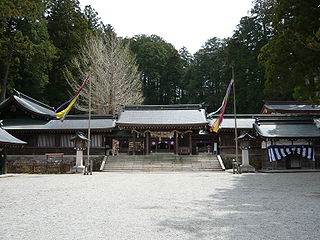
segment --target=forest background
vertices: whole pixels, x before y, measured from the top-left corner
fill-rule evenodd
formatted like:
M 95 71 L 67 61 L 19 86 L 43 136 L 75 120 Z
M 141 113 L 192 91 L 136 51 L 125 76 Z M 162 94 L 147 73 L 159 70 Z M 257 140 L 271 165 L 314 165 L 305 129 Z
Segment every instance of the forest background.
M 144 104 L 164 104 L 201 103 L 210 112 L 219 108 L 231 78 L 231 68 L 234 67 L 237 99 L 237 109 L 239 113 L 259 113 L 265 100 L 292 100 L 307 101 L 314 105 L 320 102 L 320 5 L 318 0 L 253 0 L 250 14 L 241 19 L 232 36 L 226 39 L 212 38 L 204 41 L 204 46 L 193 55 L 185 48 L 178 49 L 157 35 L 138 35 L 123 41 L 128 42 L 139 68 L 144 100 Z M 74 93 L 65 78 L 66 69 L 77 74 L 72 62 L 79 54 L 82 44 L 91 36 L 98 33 L 116 34 L 111 25 L 101 22 L 98 13 L 89 5 L 82 10 L 78 0 L 1 0 L 0 5 L 0 58 L 1 100 L 8 96 L 11 90 L 15 89 L 52 106 L 58 106 Z

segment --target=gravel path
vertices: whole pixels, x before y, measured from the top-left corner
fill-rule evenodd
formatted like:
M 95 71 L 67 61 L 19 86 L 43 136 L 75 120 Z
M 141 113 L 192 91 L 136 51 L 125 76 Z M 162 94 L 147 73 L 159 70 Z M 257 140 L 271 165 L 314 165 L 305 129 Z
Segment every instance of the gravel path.
M 57 239 L 150 239 L 250 239 L 320 239 L 320 173 L 261 174 L 249 174 L 235 175 L 225 172 L 181 172 L 179 173 L 95 173 L 91 176 L 77 175 L 16 175 L 12 177 L 0 178 L 0 239 L 42 239 L 46 240 Z

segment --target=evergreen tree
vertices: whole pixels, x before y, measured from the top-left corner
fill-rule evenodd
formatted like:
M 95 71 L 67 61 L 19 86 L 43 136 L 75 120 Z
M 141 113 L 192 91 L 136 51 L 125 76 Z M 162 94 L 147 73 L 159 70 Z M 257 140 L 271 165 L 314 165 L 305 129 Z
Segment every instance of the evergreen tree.
M 172 45 L 166 42 L 158 36 L 154 35 L 149 36 L 143 35 L 139 35 L 132 38 L 130 42 L 131 48 L 136 57 L 141 73 L 141 80 L 143 84 L 143 91 L 145 98 L 145 104 L 171 104 L 179 101 L 178 86 L 182 75 L 183 69 L 182 61 L 178 52 Z
M 52 67 L 52 63 L 55 58 L 56 49 L 55 48 L 49 39 L 49 35 L 47 29 L 47 22 L 43 17 L 41 21 L 37 21 L 32 23 L 28 23 L 24 24 L 22 32 L 27 36 L 28 36 L 30 41 L 32 41 L 32 47 L 28 54 L 20 55 L 19 76 L 21 77 L 16 77 L 12 86 L 16 89 L 33 97 L 45 101 L 44 90 L 45 86 L 49 83 L 49 79 L 48 74 Z
M 182 75 L 178 85 L 178 94 L 179 102 L 184 103 L 184 102 L 188 102 L 187 90 L 186 87 L 188 83 L 189 80 L 187 76 L 187 72 L 190 67 L 190 66 L 194 59 L 192 54 L 188 51 L 186 47 L 182 47 L 179 51 L 179 53 L 182 63 Z
M 66 82 L 64 74 L 65 69 L 67 68 L 76 76 L 76 69 L 72 69 L 72 65 L 71 62 L 79 53 L 81 46 L 92 31 L 89 30 L 89 23 L 85 16 L 81 11 L 78 0 L 50 0 L 48 7 L 48 27 L 50 38 L 57 49 L 57 56 L 49 75 L 49 83 L 46 88 L 46 95 L 47 99 L 52 105 L 56 106 L 69 96 L 69 92 L 71 89 Z
M 229 74 L 225 70 L 226 59 L 225 52 L 225 41 L 217 38 L 212 38 L 207 41 L 203 47 L 194 55 L 194 59 L 187 70 L 184 77 L 186 94 L 183 101 L 189 103 L 202 103 L 207 107 L 210 112 L 220 107 L 229 80 L 231 79 L 225 75 Z
M 304 1 L 294 0 L 276 0 L 272 10 L 274 15 L 272 22 L 274 29 L 274 35 L 270 41 L 264 46 L 259 57 L 260 61 L 265 68 L 266 72 L 266 78 L 265 93 L 274 99 L 286 100 L 290 98 L 301 100 L 310 100 L 316 102 L 320 102 L 320 86 L 319 82 L 320 74 L 319 33 L 320 26 L 319 23 L 320 10 L 319 1 L 315 0 L 308 0 Z
M 48 34 L 46 25 L 46 21 L 44 17 L 45 9 L 45 1 L 39 0 L 32 0 L 14 1 L 4 0 L 0 2 L 0 50 L 1 48 L 0 71 L 2 80 L 1 83 L 1 101 L 6 97 L 7 89 L 11 89 L 15 87 L 30 94 L 40 95 L 43 88 L 48 82 L 48 72 L 51 66 L 51 61 L 54 55 L 55 50 L 48 38 Z
M 237 110 L 241 113 L 254 113 L 259 112 L 265 98 L 263 91 L 265 81 L 263 68 L 259 66 L 257 58 L 261 49 L 268 41 L 274 32 L 270 20 L 271 16 L 270 9 L 272 9 L 272 1 L 266 0 L 256 0 L 250 16 L 243 17 L 240 22 L 231 38 L 223 40 L 215 38 L 208 40 L 202 48 L 195 54 L 194 59 L 186 71 L 184 78 L 185 93 L 183 98 L 183 102 L 195 102 L 204 103 L 207 107 L 209 111 L 214 111 L 220 107 L 223 98 L 227 87 L 231 79 L 232 66 L 234 68 L 235 74 L 235 82 L 237 97 Z M 231 97 L 228 112 L 232 107 L 232 103 L 233 99 Z
M 267 26 L 260 22 L 258 17 L 252 16 L 242 18 L 232 38 L 228 40 L 228 45 L 226 49 L 226 54 L 228 59 L 227 66 L 233 66 L 235 73 L 235 82 L 237 98 L 237 108 L 240 113 L 252 113 L 259 112 L 265 98 L 263 91 L 264 85 L 264 72 L 263 67 L 259 66 L 257 58 L 262 46 L 267 43 L 268 35 L 264 28 Z

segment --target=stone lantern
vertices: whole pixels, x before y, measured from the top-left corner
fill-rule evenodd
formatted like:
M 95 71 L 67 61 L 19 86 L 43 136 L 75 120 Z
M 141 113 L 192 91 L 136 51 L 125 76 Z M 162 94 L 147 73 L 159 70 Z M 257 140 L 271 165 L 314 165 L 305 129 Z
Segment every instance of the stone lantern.
M 250 165 L 249 162 L 249 150 L 251 146 L 252 141 L 256 139 L 256 138 L 247 133 L 245 133 L 238 137 L 238 140 L 240 144 L 240 148 L 242 151 L 242 163 L 240 167 L 241 168 L 241 172 L 255 172 L 255 168 Z
M 76 135 L 72 137 L 71 136 L 70 142 L 71 140 L 74 144 L 74 148 L 76 151 L 76 164 L 75 166 L 71 168 L 71 172 L 74 173 L 84 173 L 85 167 L 83 164 L 83 150 L 85 150 L 87 146 L 88 139 L 83 132 L 76 132 Z

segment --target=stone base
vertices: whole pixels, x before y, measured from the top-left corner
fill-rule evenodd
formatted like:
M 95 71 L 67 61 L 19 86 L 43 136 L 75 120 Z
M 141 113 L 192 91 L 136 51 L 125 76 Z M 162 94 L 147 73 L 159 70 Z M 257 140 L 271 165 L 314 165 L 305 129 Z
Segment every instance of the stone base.
M 84 173 L 85 169 L 85 167 L 83 166 L 75 166 L 71 168 L 70 171 L 72 173 Z
M 240 165 L 240 168 L 242 173 L 255 172 L 255 168 L 250 165 Z

